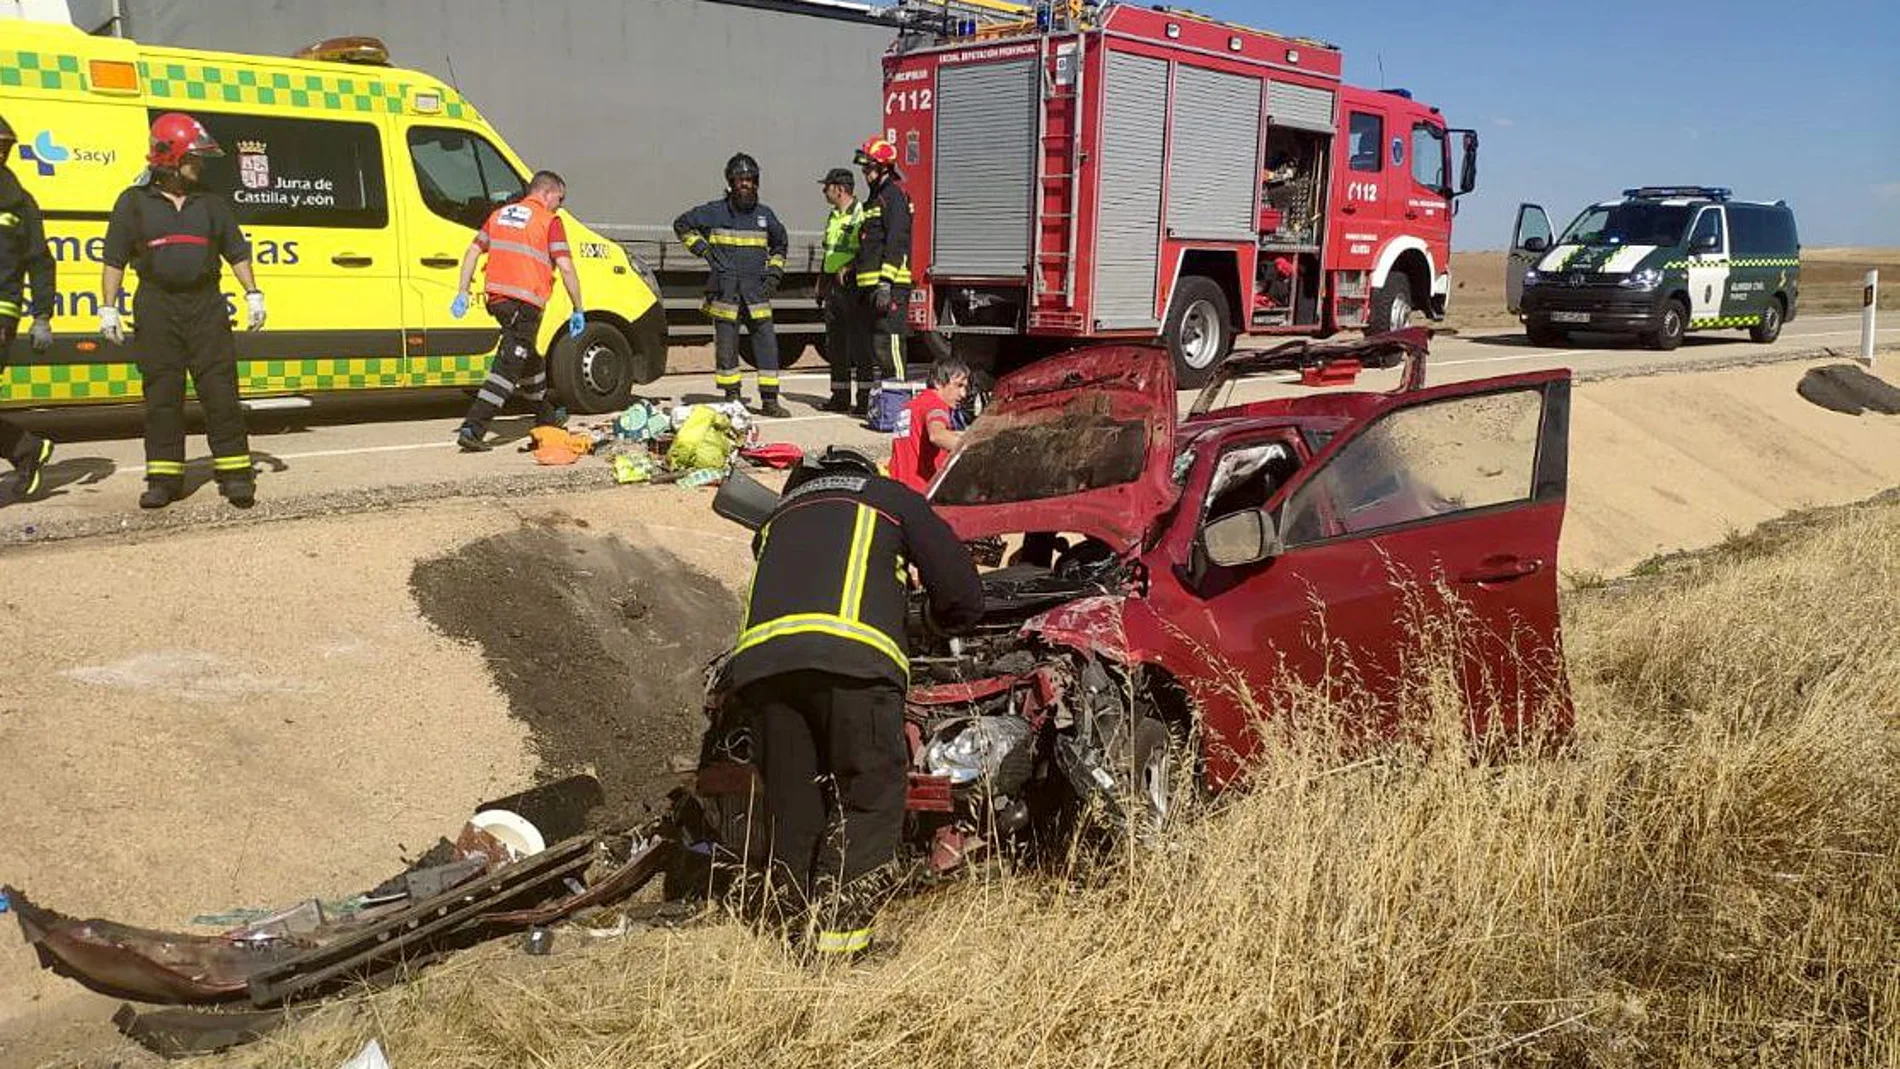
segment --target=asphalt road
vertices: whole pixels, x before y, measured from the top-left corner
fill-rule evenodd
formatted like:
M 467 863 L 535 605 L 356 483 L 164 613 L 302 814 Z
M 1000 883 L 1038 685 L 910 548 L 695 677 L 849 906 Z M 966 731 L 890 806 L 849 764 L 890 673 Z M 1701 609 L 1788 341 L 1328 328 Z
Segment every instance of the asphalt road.
M 350 511 L 387 502 L 472 493 L 516 494 L 612 484 L 607 465 L 593 457 L 566 468 L 537 466 L 514 445 L 526 431 L 526 417 L 499 419 L 494 429 L 512 440 L 485 454 L 460 454 L 451 441 L 469 397 L 461 390 L 319 398 L 308 408 L 251 412 L 251 448 L 260 470 L 258 517 Z M 7 416 L 59 442 L 40 498 L 0 509 L 0 543 L 28 542 L 113 531 L 132 531 L 241 519 L 215 494 L 200 425 L 194 420 L 188 450 L 188 498 L 159 513 L 141 513 L 135 503 L 142 486 L 142 413 L 136 405 L 13 411 Z M 1429 366 L 1431 383 L 1464 380 L 1563 365 L 1586 377 L 1644 374 L 1709 366 L 1855 352 L 1859 342 L 1858 316 L 1831 315 L 1797 319 L 1773 346 L 1756 345 L 1739 333 L 1692 335 L 1676 353 L 1653 353 L 1627 340 L 1605 338 L 1565 349 L 1532 349 L 1520 333 L 1435 337 Z M 810 359 L 784 375 L 785 402 L 793 417 L 763 423 L 764 439 L 811 447 L 839 441 L 882 450 L 881 437 L 850 418 L 816 411 L 828 392 L 824 369 Z M 640 391 L 647 397 L 690 401 L 717 399 L 709 373 L 668 375 Z M 1241 399 L 1301 391 L 1286 381 L 1260 380 L 1237 387 Z M 1392 371 L 1363 375 L 1361 387 L 1384 388 L 1396 380 Z M 1900 342 L 1900 326 L 1880 331 L 1883 346 Z M 757 394 L 748 376 L 748 397 Z

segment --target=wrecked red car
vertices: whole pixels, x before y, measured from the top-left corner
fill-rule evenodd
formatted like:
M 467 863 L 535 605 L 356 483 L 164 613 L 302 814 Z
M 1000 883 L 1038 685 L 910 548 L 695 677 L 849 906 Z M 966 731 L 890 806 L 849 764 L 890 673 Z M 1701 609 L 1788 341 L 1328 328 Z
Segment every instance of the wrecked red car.
M 1278 695 L 1300 686 L 1352 693 L 1343 704 L 1369 738 L 1393 729 L 1422 644 L 1456 642 L 1448 657 L 1474 738 L 1514 738 L 1532 730 L 1562 735 L 1570 719 L 1559 640 L 1556 562 L 1566 485 L 1569 372 L 1559 369 L 1425 387 L 1426 332 L 1409 330 L 1345 344 L 1295 343 L 1265 352 L 1233 353 L 1183 417 L 1168 354 L 1150 347 L 1099 346 L 1042 361 L 1006 377 L 929 492 L 937 509 L 971 545 L 1010 549 L 983 577 L 988 611 L 976 633 L 953 639 L 931 633 L 917 612 L 908 707 L 912 740 L 911 845 L 943 872 L 983 846 L 1027 830 L 1043 812 L 1096 800 L 1111 817 L 1165 819 L 1185 782 L 1212 791 L 1240 774 Z M 744 728 L 715 688 L 698 794 L 709 803 L 713 838 L 737 843 L 738 792 L 750 789 Z M 1366 365 L 1404 363 L 1403 383 L 1393 391 L 1341 390 L 1224 406 L 1216 401 L 1240 378 L 1294 372 L 1321 383 Z M 1421 617 L 1456 617 L 1456 628 L 1420 628 Z

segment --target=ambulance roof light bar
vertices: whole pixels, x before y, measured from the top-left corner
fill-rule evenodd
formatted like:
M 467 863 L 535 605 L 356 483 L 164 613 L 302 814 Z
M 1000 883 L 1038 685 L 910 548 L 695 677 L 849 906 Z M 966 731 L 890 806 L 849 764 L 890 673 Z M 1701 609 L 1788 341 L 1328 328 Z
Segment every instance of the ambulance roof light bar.
M 370 36 L 353 36 L 328 39 L 305 47 L 294 53 L 291 58 L 376 66 L 390 66 L 390 58 L 387 46 L 378 38 Z

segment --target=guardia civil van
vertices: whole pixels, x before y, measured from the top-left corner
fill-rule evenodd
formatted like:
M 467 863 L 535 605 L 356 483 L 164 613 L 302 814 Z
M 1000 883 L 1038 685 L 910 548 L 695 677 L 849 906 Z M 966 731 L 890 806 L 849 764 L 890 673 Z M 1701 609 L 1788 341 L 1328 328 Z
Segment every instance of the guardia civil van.
M 12 169 L 43 208 L 58 272 L 53 347 L 44 353 L 16 344 L 0 377 L 0 406 L 134 400 L 141 389 L 129 348 L 104 344 L 96 334 L 105 225 L 116 196 L 142 173 L 151 120 L 170 111 L 199 119 L 227 155 L 206 161 L 205 182 L 230 200 L 252 246 L 257 281 L 270 300 L 266 330 L 237 334 L 240 391 L 248 399 L 343 390 L 474 385 L 483 380 L 498 331 L 480 311 L 458 321 L 449 314 L 462 254 L 491 210 L 523 190 L 530 169 L 460 93 L 429 75 L 390 66 L 386 47 L 373 38 L 338 38 L 286 58 L 143 45 L 132 40 L 91 36 L 58 21 L 0 20 L 0 109 L 20 137 Z M 657 282 L 626 250 L 562 211 L 585 300 L 586 330 L 569 340 L 567 296 L 556 285 L 541 337 L 556 392 L 572 410 L 595 413 L 624 407 L 634 384 L 650 382 L 664 371 L 666 330 Z M 589 191 L 576 186 L 571 202 L 584 205 Z
M 1796 314 L 1800 273 L 1799 242 L 1794 216 L 1787 204 L 1739 201 L 1725 187 L 1653 186 L 1625 190 L 1622 198 L 1587 207 L 1554 241 L 1547 213 L 1536 204 L 1520 204 L 1506 271 L 1507 302 L 1536 345 L 1562 345 L 1571 331 L 1634 333 L 1653 349 L 1674 350 L 1689 330 L 1747 329 L 1755 342 L 1770 343 Z

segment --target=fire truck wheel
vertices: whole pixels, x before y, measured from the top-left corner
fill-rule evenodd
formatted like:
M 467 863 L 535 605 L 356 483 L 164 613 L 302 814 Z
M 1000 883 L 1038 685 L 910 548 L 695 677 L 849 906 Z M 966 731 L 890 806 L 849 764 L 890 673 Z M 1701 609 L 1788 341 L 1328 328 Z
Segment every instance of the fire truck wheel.
M 1383 286 L 1376 292 L 1367 329 L 1367 334 L 1376 334 L 1401 329 L 1407 326 L 1414 312 L 1410 280 L 1405 274 L 1396 271 L 1389 275 Z
M 1235 340 L 1230 308 L 1225 293 L 1217 283 L 1203 276 L 1188 276 L 1181 279 L 1175 289 L 1170 313 L 1163 329 L 1163 338 L 1174 359 L 1178 385 L 1183 388 L 1198 387 L 1204 383 L 1214 367 L 1231 349 Z

